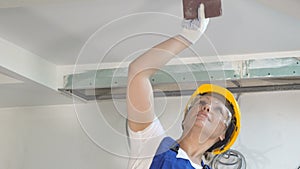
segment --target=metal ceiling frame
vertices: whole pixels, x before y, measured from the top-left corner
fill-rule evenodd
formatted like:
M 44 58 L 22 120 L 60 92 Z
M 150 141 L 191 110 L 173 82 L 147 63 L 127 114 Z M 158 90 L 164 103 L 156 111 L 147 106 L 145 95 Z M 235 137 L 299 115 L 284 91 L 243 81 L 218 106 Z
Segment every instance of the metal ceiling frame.
M 154 89 L 154 97 L 169 96 L 176 96 L 191 95 L 198 85 L 205 83 L 213 83 L 226 87 L 234 93 L 244 93 L 253 92 L 272 91 L 295 90 L 300 90 L 300 62 L 298 58 L 274 58 L 276 59 L 247 60 L 228 62 L 197 63 L 182 65 L 167 65 L 150 79 Z M 85 100 L 105 100 L 114 98 L 121 99 L 126 98 L 127 74 L 127 68 L 121 67 L 122 68 L 106 69 L 102 69 L 75 74 L 68 75 L 64 77 L 64 88 L 58 90 L 70 95 L 82 98 Z

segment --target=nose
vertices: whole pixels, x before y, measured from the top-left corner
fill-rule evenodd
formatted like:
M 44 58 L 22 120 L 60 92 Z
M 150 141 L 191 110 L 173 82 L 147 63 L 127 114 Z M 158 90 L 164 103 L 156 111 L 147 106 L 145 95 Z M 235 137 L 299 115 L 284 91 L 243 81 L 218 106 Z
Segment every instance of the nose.
M 206 104 L 202 106 L 202 110 L 208 112 L 210 111 L 210 106 L 207 104 Z

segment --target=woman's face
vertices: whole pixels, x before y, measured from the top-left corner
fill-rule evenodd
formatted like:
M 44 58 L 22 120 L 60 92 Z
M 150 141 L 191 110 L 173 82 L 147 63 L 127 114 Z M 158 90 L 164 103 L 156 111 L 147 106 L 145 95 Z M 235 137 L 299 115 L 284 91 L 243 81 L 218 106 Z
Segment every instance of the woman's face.
M 227 108 L 226 109 L 225 103 L 218 99 L 209 95 L 205 95 L 207 96 L 202 96 L 196 97 L 189 109 L 183 121 L 184 132 L 197 132 L 193 134 L 199 134 L 199 138 L 202 143 L 209 139 L 215 139 L 224 135 L 231 118 L 231 114 Z

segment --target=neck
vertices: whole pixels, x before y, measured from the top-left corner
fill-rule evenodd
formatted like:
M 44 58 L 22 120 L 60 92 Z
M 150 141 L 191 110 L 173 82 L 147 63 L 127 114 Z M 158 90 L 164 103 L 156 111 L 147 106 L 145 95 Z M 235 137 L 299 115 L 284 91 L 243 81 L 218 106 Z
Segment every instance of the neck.
M 217 141 L 215 140 L 208 140 L 202 143 L 200 143 L 199 139 L 199 135 L 195 134 L 192 134 L 196 132 L 190 132 L 185 135 L 182 135 L 178 142 L 179 143 L 181 148 L 185 151 L 191 160 L 193 162 L 201 165 L 202 156 L 206 151 L 208 149 Z

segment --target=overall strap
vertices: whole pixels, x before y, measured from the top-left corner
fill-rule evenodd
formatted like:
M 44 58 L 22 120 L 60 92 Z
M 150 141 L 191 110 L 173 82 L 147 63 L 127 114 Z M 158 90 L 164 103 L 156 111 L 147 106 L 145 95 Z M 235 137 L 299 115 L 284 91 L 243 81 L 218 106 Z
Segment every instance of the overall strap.
M 155 156 L 150 167 L 150 169 L 171 169 L 169 168 L 175 169 L 184 167 L 184 169 L 189 169 L 194 168 L 191 164 L 189 160 L 180 158 L 177 159 L 176 156 L 178 153 L 180 146 L 175 140 L 169 137 L 165 137 L 161 142 L 161 143 L 158 148 Z M 202 161 L 201 160 L 201 164 L 203 168 L 204 169 L 212 169 Z

